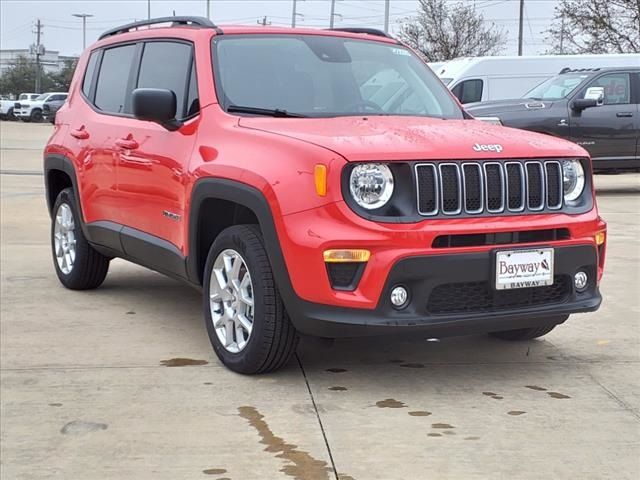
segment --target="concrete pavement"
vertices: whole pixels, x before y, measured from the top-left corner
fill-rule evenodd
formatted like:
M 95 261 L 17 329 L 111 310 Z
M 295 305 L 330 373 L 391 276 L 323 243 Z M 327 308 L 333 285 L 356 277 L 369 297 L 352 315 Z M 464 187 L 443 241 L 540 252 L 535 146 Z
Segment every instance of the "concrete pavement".
M 247 378 L 230 372 L 219 364 L 210 347 L 201 317 L 199 294 L 191 288 L 137 266 L 115 259 L 103 287 L 91 293 L 64 290 L 55 278 L 49 247 L 49 220 L 45 206 L 40 152 L 52 128 L 48 125 L 1 122 L 0 126 L 1 280 L 0 289 L 1 479 L 288 479 L 558 479 L 638 479 L 640 471 L 640 175 L 601 175 L 596 178 L 601 213 L 609 223 L 609 248 L 602 290 L 606 301 L 599 313 L 575 316 L 539 342 L 507 343 L 483 336 L 446 339 L 437 342 L 375 339 L 339 340 L 332 345 L 306 338 L 301 344 L 298 357 L 279 373 Z

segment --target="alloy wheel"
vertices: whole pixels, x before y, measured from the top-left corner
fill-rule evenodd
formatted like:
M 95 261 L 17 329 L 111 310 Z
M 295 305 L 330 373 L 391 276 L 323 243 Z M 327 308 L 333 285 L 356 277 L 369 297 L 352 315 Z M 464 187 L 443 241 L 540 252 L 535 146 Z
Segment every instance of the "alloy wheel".
M 244 349 L 248 342 L 253 328 L 254 312 L 254 292 L 250 274 L 245 261 L 239 253 L 232 249 L 225 249 L 217 257 L 214 263 L 210 278 L 210 305 L 212 322 L 219 340 L 226 350 L 232 353 L 237 353 Z
M 54 242 L 55 254 L 59 269 L 66 275 L 70 274 L 75 262 L 76 252 L 75 223 L 73 213 L 69 205 L 63 202 L 56 212 L 54 228 Z

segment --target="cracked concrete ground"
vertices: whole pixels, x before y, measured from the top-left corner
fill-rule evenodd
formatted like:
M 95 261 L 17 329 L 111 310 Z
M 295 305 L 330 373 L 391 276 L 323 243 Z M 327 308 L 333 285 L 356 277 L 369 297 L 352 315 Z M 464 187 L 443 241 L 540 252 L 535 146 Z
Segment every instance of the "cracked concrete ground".
M 60 287 L 53 271 L 48 242 L 49 221 L 45 206 L 40 152 L 51 130 L 51 126 L 2 122 L 0 126 L 1 280 L 0 322 L 1 410 L 1 479 L 63 479 L 337 479 L 635 479 L 640 477 L 640 174 L 597 176 L 601 212 L 609 224 L 609 250 L 602 290 L 606 302 L 598 313 L 575 316 L 542 340 L 515 344 L 480 336 L 429 341 L 421 338 L 400 341 L 381 338 L 336 341 L 333 345 L 314 340 L 303 340 L 297 356 L 280 373 L 248 378 L 230 372 L 218 363 L 208 342 L 200 312 L 199 293 L 186 286 L 135 265 L 115 260 L 103 288 L 90 292 L 71 292 Z

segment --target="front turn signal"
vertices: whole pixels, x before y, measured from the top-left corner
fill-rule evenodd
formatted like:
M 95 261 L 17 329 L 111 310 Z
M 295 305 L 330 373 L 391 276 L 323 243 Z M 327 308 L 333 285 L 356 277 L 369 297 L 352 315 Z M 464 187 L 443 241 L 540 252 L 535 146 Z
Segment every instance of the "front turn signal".
M 341 249 L 339 250 L 327 250 L 323 252 L 324 261 L 328 263 L 367 262 L 370 257 L 370 251 L 362 249 Z
M 327 192 L 327 169 L 326 165 L 320 164 L 316 164 L 314 170 L 314 178 L 316 191 L 319 196 L 326 196 Z
M 597 246 L 603 245 L 605 242 L 606 236 L 606 232 L 604 231 L 600 231 L 595 234 L 595 242 Z

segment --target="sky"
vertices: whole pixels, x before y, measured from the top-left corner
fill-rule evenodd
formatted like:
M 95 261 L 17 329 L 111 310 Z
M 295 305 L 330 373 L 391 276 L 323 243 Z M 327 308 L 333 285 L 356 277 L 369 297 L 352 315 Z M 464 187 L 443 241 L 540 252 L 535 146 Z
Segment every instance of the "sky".
M 64 55 L 76 55 L 82 51 L 82 20 L 71 15 L 75 13 L 93 14 L 87 21 L 87 46 L 95 41 L 100 34 L 110 28 L 137 20 L 146 19 L 149 0 L 73 0 L 66 1 L 48 0 L 33 1 L 21 0 L 0 0 L 0 49 L 26 48 L 35 41 L 35 23 L 39 18 L 43 25 L 42 42 L 47 50 L 55 50 Z M 293 0 L 209 0 L 212 20 L 219 24 L 254 24 L 265 17 L 273 25 L 290 26 Z M 517 55 L 517 43 L 519 0 L 447 0 L 451 3 L 464 3 L 474 6 L 488 21 L 493 22 L 507 33 L 508 41 L 502 54 Z M 558 0 L 525 0 L 524 45 L 524 55 L 542 54 L 547 48 L 544 42 L 544 31 L 551 23 Z M 336 26 L 363 26 L 382 28 L 384 24 L 384 0 L 336 0 Z M 206 0 L 150 0 L 152 17 L 179 15 L 191 15 L 206 16 Z M 298 26 L 313 27 L 328 27 L 331 0 L 297 0 Z M 398 30 L 401 20 L 416 13 L 418 0 L 391 0 L 391 33 Z

